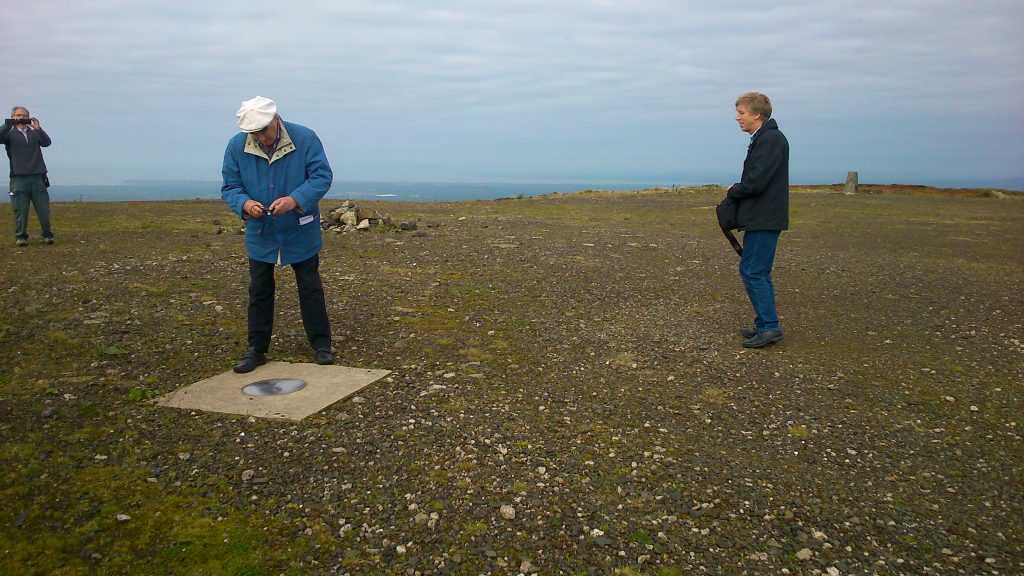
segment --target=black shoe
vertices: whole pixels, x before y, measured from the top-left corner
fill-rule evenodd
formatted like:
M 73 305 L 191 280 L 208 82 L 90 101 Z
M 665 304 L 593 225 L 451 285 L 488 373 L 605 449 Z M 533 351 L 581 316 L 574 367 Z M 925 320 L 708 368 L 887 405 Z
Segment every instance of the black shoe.
M 48 245 L 52 245 L 54 243 L 54 239 L 51 237 L 46 237 L 48 238 L 44 238 L 44 243 Z
M 323 365 L 333 365 L 335 361 L 334 357 L 330 351 L 326 349 L 320 349 L 316 351 L 315 356 L 315 360 L 316 364 Z
M 757 333 L 755 329 L 742 328 L 744 329 L 740 329 L 739 334 L 745 339 L 750 339 L 754 337 Z
M 266 357 L 265 353 L 259 352 L 250 347 L 240 361 L 233 366 L 233 371 L 237 373 L 247 373 L 252 371 L 257 367 L 266 364 Z
M 757 333 L 751 338 L 744 341 L 742 345 L 746 348 L 759 348 L 783 339 L 783 333 L 778 330 L 773 330 Z
M 21 247 L 27 246 L 28 242 L 27 243 L 27 239 L 22 239 L 20 238 L 16 240 L 16 246 Z

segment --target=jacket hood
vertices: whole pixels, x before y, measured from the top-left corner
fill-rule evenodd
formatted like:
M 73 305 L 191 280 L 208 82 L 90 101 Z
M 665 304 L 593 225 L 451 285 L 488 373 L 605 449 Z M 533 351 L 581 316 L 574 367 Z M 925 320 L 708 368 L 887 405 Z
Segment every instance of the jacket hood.
M 779 130 L 778 126 L 774 118 L 770 118 L 761 125 L 756 134 L 759 135 L 766 131 L 773 130 Z
M 777 124 L 774 119 L 770 119 L 765 121 L 762 125 L 755 133 L 752 137 L 749 146 L 753 146 L 754 142 L 760 138 L 764 134 L 769 131 L 773 130 L 778 131 L 779 129 Z

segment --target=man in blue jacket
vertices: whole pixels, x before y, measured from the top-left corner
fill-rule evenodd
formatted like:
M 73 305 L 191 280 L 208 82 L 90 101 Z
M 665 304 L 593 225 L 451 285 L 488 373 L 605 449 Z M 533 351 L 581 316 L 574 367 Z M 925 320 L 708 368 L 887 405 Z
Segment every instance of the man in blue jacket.
M 779 322 L 771 274 L 779 236 L 789 225 L 789 179 L 788 175 L 789 149 L 788 141 L 771 117 L 772 106 L 768 96 L 753 92 L 740 95 L 735 104 L 737 121 L 742 132 L 752 134 L 740 181 L 729 188 L 726 201 L 731 200 L 737 203 L 737 229 L 744 232 L 740 269 L 740 273 L 755 313 L 755 329 L 741 329 L 740 333 L 744 338 L 743 347 L 759 348 L 783 339 Z
M 318 364 L 333 364 L 330 327 L 319 269 L 319 253 L 322 243 L 318 203 L 331 187 L 333 175 L 320 140 L 311 129 L 281 120 L 273 100 L 258 96 L 243 102 L 237 114 L 240 132 L 229 141 L 224 155 L 222 197 L 228 207 L 246 221 L 245 239 L 249 261 L 248 348 L 242 359 L 232 368 L 235 372 L 246 373 L 265 363 L 273 326 L 275 289 L 274 265 L 291 265 L 296 278 L 303 324 Z

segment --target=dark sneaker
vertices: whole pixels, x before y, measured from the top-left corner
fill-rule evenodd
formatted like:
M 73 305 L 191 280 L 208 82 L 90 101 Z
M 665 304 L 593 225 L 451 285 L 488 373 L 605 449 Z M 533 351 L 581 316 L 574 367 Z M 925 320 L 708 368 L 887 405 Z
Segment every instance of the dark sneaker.
M 51 237 L 49 237 L 44 239 L 44 243 L 48 245 L 52 245 L 54 243 L 54 239 Z
M 333 365 L 335 361 L 333 356 L 330 350 L 324 349 L 316 350 L 315 357 L 315 362 L 320 365 Z
M 17 239 L 16 242 L 16 246 L 22 247 L 27 245 L 28 244 L 27 239 Z
M 259 352 L 252 348 L 250 348 L 233 368 L 233 371 L 237 373 L 247 373 L 252 371 L 257 367 L 266 364 L 266 358 L 265 353 Z
M 744 329 L 740 329 L 739 334 L 745 339 L 750 339 L 754 337 L 757 333 L 755 329 L 742 328 Z
M 746 348 L 760 348 L 783 339 L 783 333 L 778 330 L 774 330 L 757 333 L 751 338 L 744 341 L 742 345 Z

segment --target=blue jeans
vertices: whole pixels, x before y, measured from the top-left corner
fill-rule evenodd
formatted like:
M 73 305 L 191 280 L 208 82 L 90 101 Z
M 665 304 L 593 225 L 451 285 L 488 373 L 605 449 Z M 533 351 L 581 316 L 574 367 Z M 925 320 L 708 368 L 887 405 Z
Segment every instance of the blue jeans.
M 781 231 L 762 230 L 744 232 L 742 256 L 740 262 L 740 274 L 755 313 L 755 327 L 757 332 L 776 331 L 780 329 L 771 274 L 778 241 Z
M 24 240 L 28 238 L 27 228 L 30 202 L 34 207 L 41 227 L 41 234 L 43 238 L 53 238 L 53 233 L 50 226 L 50 213 L 48 193 L 41 175 L 33 175 L 29 176 L 10 176 L 10 197 L 15 223 L 15 237 L 19 240 Z

